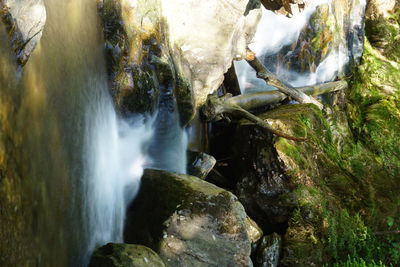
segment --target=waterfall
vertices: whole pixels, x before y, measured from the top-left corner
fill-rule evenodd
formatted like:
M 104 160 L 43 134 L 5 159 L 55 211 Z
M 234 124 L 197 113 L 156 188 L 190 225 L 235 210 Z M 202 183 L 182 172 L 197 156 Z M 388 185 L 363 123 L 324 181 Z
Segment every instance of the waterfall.
M 144 117 L 139 115 L 126 119 L 118 118 L 108 92 L 108 88 L 102 88 L 96 94 L 97 99 L 86 109 L 85 144 L 83 158 L 85 165 L 85 172 L 83 185 L 85 189 L 85 205 L 82 211 L 87 222 L 86 234 L 89 238 L 87 250 L 87 259 L 96 246 L 103 245 L 109 242 L 123 242 L 122 237 L 125 214 L 127 206 L 137 193 L 141 176 L 143 172 L 143 165 L 146 160 L 144 152 L 144 144 L 153 136 L 148 124 L 144 123 Z
M 290 49 L 284 51 L 284 48 L 292 45 L 299 41 L 301 32 L 309 22 L 311 17 L 319 6 L 323 5 L 327 5 L 331 16 L 335 10 L 335 1 L 331 0 L 321 0 L 315 1 L 302 12 L 290 18 L 274 13 L 263 8 L 263 15 L 258 26 L 253 42 L 249 46 L 264 63 L 270 71 L 275 72 L 279 78 L 296 87 L 307 86 L 334 80 L 339 74 L 343 72 L 350 59 L 358 58 L 361 56 L 363 44 L 362 38 L 357 38 L 357 32 L 362 29 L 362 19 L 366 4 L 365 0 L 357 1 L 353 1 L 351 9 L 351 13 L 348 19 L 340 14 L 334 17 L 335 21 L 334 25 L 342 26 L 347 24 L 349 35 L 353 34 L 351 44 L 349 44 L 349 36 L 342 37 L 340 41 L 336 40 L 334 47 L 324 59 L 316 67 L 314 71 L 300 73 L 279 64 L 275 66 L 270 66 L 275 62 L 271 62 L 270 58 L 276 59 L 278 53 L 288 53 L 284 56 L 293 56 Z M 274 90 L 276 88 L 266 85 L 264 81 L 255 77 L 255 71 L 243 60 L 234 63 L 242 93 L 263 90 Z
M 151 120 L 142 115 L 133 115 L 126 119 L 118 118 L 111 99 L 104 58 L 102 33 L 95 1 L 72 0 L 68 1 L 46 0 L 47 21 L 40 43 L 23 69 L 19 70 L 6 59 L 12 57 L 11 50 L 2 44 L 7 40 L 0 27 L 1 44 L 0 51 L 0 72 L 0 127 L 7 127 L 5 132 L 0 132 L 0 161 L 7 160 L 16 176 L 9 179 L 14 194 L 22 199 L 17 203 L 11 203 L 20 224 L 14 226 L 10 240 L 25 249 L 14 249 L 8 259 L 37 266 L 86 266 L 94 248 L 109 242 L 121 242 L 126 207 L 137 192 L 146 158 L 146 144 L 152 136 Z M 3 148 L 9 154 L 3 159 Z M 19 78 L 14 83 L 13 76 Z
M 188 138 L 185 129 L 180 126 L 179 115 L 176 103 L 172 93 L 172 87 L 165 90 L 162 90 L 159 101 L 158 110 L 153 125 L 154 135 L 149 146 L 149 152 L 150 162 L 148 163 L 148 167 L 158 169 L 167 170 L 173 172 L 185 174 L 187 165 L 186 153 L 188 144 Z

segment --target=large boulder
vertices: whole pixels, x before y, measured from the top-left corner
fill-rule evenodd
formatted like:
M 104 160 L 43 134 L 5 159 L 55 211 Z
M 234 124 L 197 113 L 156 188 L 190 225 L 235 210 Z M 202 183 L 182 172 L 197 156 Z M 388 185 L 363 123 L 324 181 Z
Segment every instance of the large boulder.
M 262 235 L 256 231 L 254 225 L 247 217 L 243 207 L 232 193 L 192 176 L 176 174 L 158 170 L 146 169 L 143 176 L 141 188 L 137 198 L 129 208 L 127 221 L 125 229 L 125 241 L 129 243 L 143 244 L 155 250 L 167 265 L 172 267 L 187 266 L 253 266 L 250 259 L 251 243 Z
M 149 248 L 140 245 L 124 244 L 109 243 L 98 248 L 94 251 L 90 262 L 89 267 L 156 267 L 165 267 L 165 265 L 158 255 L 154 251 Z
M 196 108 L 205 102 L 207 95 L 215 91 L 222 83 L 225 73 L 231 65 L 233 58 L 244 57 L 247 44 L 251 41 L 260 15 L 259 5 L 250 5 L 248 0 L 234 0 L 223 1 L 208 0 L 204 1 L 162 0 L 140 1 L 120 0 L 98 0 L 99 7 L 104 29 L 110 78 L 113 84 L 113 93 L 116 106 L 123 113 L 151 111 L 157 103 L 157 95 L 161 88 L 172 88 L 181 117 L 182 124 L 188 122 L 193 116 Z M 155 58 L 162 58 L 163 67 L 159 67 L 159 61 Z
M 46 20 L 46 11 L 43 0 L 28 0 L 24 1 L 8 0 L 0 0 L 0 14 L 2 21 L 6 26 L 10 39 L 18 64 L 23 66 L 27 61 L 40 40 L 42 35 Z

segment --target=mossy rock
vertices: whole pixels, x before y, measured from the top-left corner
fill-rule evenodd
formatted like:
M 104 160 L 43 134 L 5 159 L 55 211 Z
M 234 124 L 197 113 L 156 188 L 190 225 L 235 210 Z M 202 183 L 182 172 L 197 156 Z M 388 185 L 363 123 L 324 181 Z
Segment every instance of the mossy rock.
M 192 176 L 147 169 L 144 174 L 140 191 L 138 196 L 129 209 L 127 223 L 125 229 L 125 240 L 129 243 L 138 243 L 148 246 L 157 251 L 167 266 L 252 266 L 250 258 L 252 240 L 248 232 L 249 228 L 248 219 L 243 207 L 232 193 Z
M 90 262 L 89 267 L 155 267 L 165 267 L 165 265 L 158 255 L 154 251 L 149 248 L 140 245 L 124 244 L 109 243 L 106 245 L 96 249 L 93 254 Z
M 251 217 L 261 226 L 265 232 L 281 230 L 286 220 L 288 227 L 285 234 L 281 264 L 285 266 L 309 266 L 344 260 L 349 255 L 353 257 L 363 257 L 368 260 L 390 258 L 393 254 L 383 252 L 384 243 L 373 236 L 372 232 L 388 228 L 386 222 L 388 217 L 396 218 L 399 213 L 398 203 L 400 199 L 397 193 L 400 189 L 395 174 L 382 161 L 377 160 L 375 152 L 352 136 L 351 132 L 338 138 L 338 133 L 348 127 L 346 120 L 331 119 L 346 117 L 344 112 L 334 108 L 331 114 L 324 114 L 314 106 L 309 104 L 282 106 L 260 115 L 262 119 L 269 121 L 273 127 L 295 136 L 308 137 L 306 142 L 296 142 L 274 137 L 262 131 L 251 123 L 243 120 L 239 123 L 236 135 L 235 154 L 237 159 L 241 164 L 235 164 L 238 182 L 236 192 Z M 387 250 L 394 249 L 396 245 L 389 245 Z

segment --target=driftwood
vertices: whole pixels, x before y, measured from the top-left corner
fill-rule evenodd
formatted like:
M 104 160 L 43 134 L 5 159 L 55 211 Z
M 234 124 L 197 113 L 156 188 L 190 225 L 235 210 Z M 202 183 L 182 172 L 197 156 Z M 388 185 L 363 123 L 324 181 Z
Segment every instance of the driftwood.
M 281 101 L 287 97 L 285 94 L 277 91 L 268 91 L 259 93 L 236 96 L 232 97 L 231 93 L 221 97 L 214 95 L 209 96 L 206 103 L 202 108 L 202 116 L 205 121 L 217 121 L 226 118 L 227 115 L 231 115 L 236 117 L 248 119 L 265 130 L 271 132 L 276 135 L 290 140 L 299 141 L 305 141 L 307 138 L 302 138 L 294 137 L 274 129 L 271 125 L 248 111 L 257 108 Z M 337 81 L 309 87 L 296 88 L 296 91 L 303 93 L 301 94 L 316 95 L 341 90 L 347 88 L 347 82 L 343 81 Z
M 288 97 L 285 94 L 276 90 L 274 91 L 268 91 L 249 94 L 232 97 L 226 100 L 230 103 L 238 105 L 242 108 L 246 110 L 251 110 L 255 109 L 271 104 L 278 103 L 282 101 Z M 334 82 L 330 82 L 317 85 L 313 86 L 301 87 L 295 88 L 299 91 L 308 95 L 312 96 L 316 96 L 327 93 L 347 89 L 348 85 L 346 81 L 338 81 Z
M 256 71 L 257 77 L 264 80 L 267 84 L 272 86 L 276 88 L 300 103 L 313 103 L 321 109 L 324 108 L 322 104 L 314 98 L 309 96 L 295 88 L 279 80 L 279 78 L 274 74 L 266 69 L 262 62 L 256 57 L 254 52 L 247 48 L 247 53 L 246 60 L 252 68 Z

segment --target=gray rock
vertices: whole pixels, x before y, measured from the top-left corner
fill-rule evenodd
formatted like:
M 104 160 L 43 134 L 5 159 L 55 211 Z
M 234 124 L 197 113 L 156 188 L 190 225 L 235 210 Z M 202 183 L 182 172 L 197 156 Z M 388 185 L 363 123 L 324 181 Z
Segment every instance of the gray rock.
M 257 262 L 260 267 L 274 267 L 278 266 L 278 265 L 282 243 L 282 239 L 280 235 L 273 233 L 273 234 L 266 236 L 263 237 L 261 242 L 258 248 L 257 257 Z
M 165 265 L 158 255 L 154 251 L 149 248 L 140 245 L 124 244 L 109 243 L 106 245 L 96 249 L 93 254 L 90 262 L 89 267 L 154 267 L 165 267 Z
M 201 179 L 205 179 L 211 170 L 212 170 L 216 163 L 216 159 L 212 156 L 202 152 L 188 151 L 188 174 L 195 176 Z
M 125 241 L 129 243 L 141 243 L 156 250 L 167 266 L 176 267 L 185 266 L 253 266 L 250 257 L 252 241 L 248 234 L 246 214 L 243 207 L 234 195 L 225 190 L 192 176 L 170 173 L 163 171 L 146 169 L 142 181 L 142 185 L 138 196 L 128 211 L 127 222 L 125 229 Z
M 10 38 L 13 50 L 14 50 L 18 64 L 23 66 L 27 61 L 38 43 L 40 41 L 46 20 L 46 11 L 43 0 L 27 0 L 23 1 L 9 0 L 0 0 L 0 10 L 3 23 L 6 25 Z

